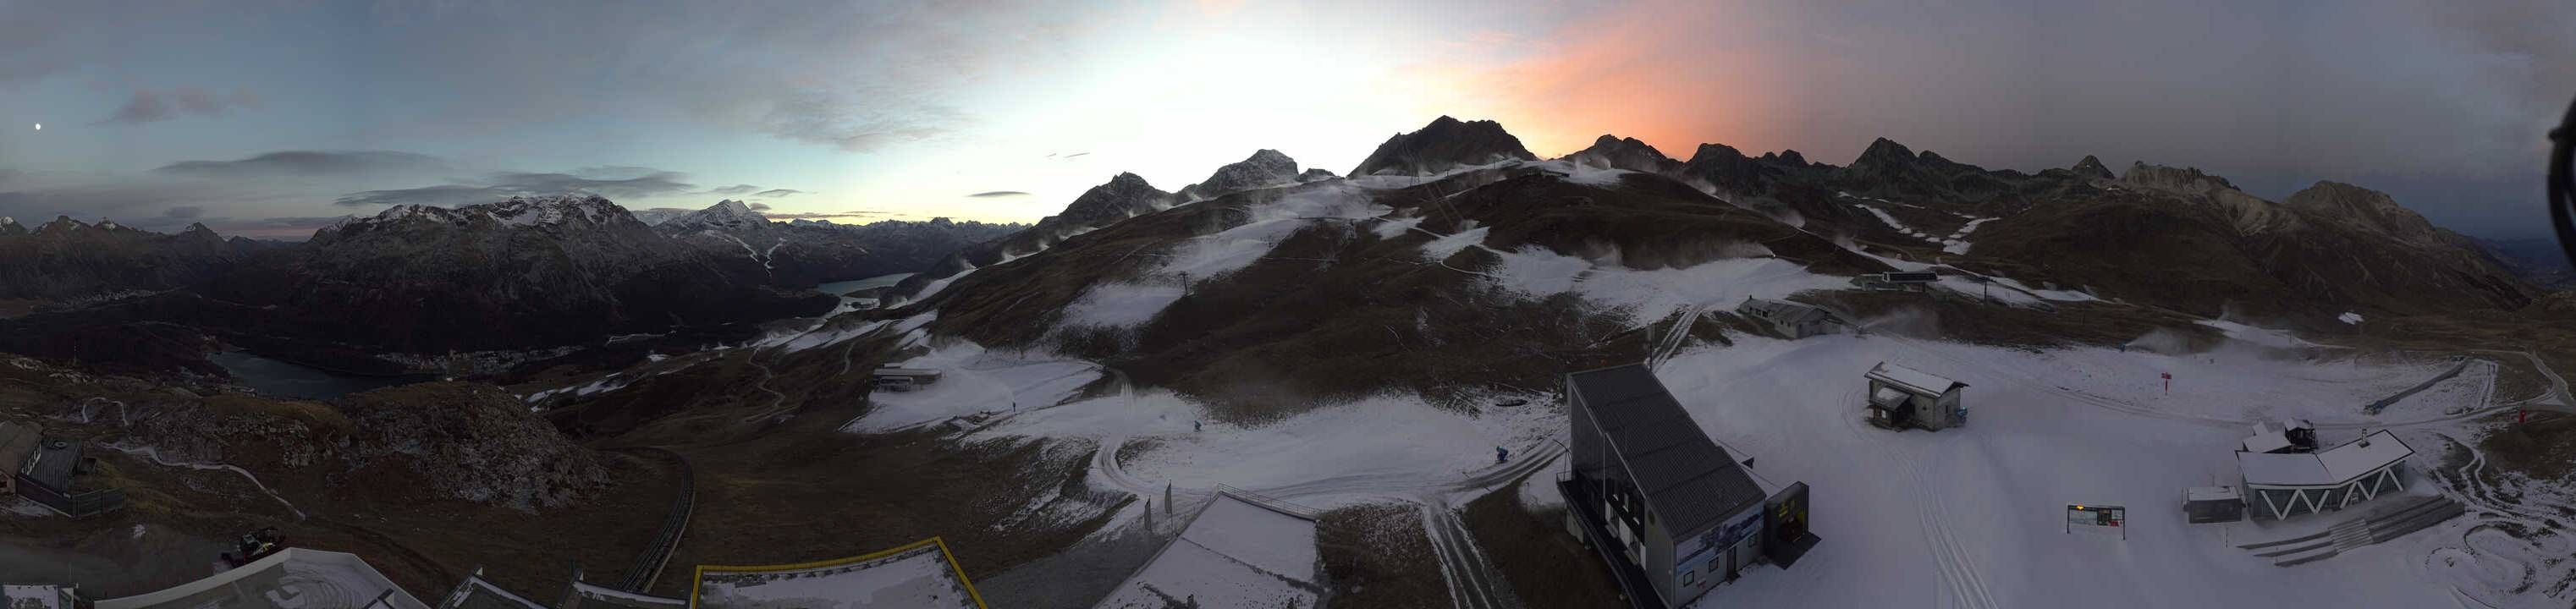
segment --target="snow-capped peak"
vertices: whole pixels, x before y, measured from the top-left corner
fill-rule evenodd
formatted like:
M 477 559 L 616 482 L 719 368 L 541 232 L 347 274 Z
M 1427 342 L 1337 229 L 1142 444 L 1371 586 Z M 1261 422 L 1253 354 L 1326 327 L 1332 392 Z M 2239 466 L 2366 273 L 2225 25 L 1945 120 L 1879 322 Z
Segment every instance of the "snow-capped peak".
M 65 216 L 59 216 L 55 219 L 37 228 L 35 232 L 40 233 L 48 233 L 86 228 L 90 226 Z
M 682 215 L 664 222 L 661 226 L 693 230 L 720 229 L 735 229 L 761 226 L 768 223 L 768 219 L 741 201 L 727 199 L 705 209 Z
M 467 224 L 478 218 L 513 227 L 574 224 L 599 225 L 625 212 L 622 208 L 598 195 L 569 194 L 528 197 L 517 196 L 498 202 L 468 205 L 452 209 L 434 206 L 413 204 L 393 206 L 370 218 L 351 218 L 332 225 L 325 230 L 386 225 L 416 220 L 438 223 Z

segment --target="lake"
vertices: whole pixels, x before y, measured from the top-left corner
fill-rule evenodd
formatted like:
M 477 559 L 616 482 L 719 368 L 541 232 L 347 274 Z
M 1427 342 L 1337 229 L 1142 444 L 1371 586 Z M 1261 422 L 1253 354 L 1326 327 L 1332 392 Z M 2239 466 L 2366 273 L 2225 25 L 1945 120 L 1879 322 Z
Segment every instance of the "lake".
M 342 375 L 292 363 L 260 357 L 243 351 L 229 351 L 209 355 L 209 360 L 223 368 L 243 384 L 268 395 L 305 399 L 324 400 L 383 387 L 427 381 L 430 377 L 420 375 L 398 376 L 360 376 Z

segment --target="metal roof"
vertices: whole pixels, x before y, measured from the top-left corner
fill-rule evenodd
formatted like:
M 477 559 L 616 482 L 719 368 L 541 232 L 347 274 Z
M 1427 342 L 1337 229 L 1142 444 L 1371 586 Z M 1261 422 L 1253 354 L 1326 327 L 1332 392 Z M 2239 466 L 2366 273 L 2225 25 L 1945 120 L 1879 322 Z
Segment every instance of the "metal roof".
M 1899 365 L 1882 362 L 1867 373 L 1868 377 L 1887 382 L 1911 392 L 1937 397 L 1953 388 L 1968 386 L 1966 384 L 1947 378 Z
M 1568 374 L 1568 387 L 1579 395 L 1591 418 L 1654 510 L 1676 538 L 1686 538 L 1728 516 L 1765 500 L 1766 494 L 1732 455 L 1712 441 L 1648 368 L 1639 363 Z
M 34 462 L 26 466 L 26 477 L 38 483 L 67 494 L 72 491 L 71 484 L 78 463 L 82 456 L 82 442 L 67 438 L 42 438 L 31 456 Z
M 1754 298 L 1749 297 L 1739 308 L 1764 320 L 1779 324 L 1794 324 L 1825 320 L 1831 318 L 1831 314 L 1823 309 L 1802 303 Z
M 2413 455 L 2413 450 L 2388 431 L 2382 430 L 2352 442 L 2316 453 L 2278 454 L 2243 452 L 2237 453 L 2245 484 L 2249 486 L 2308 487 L 2340 485 L 2395 464 Z

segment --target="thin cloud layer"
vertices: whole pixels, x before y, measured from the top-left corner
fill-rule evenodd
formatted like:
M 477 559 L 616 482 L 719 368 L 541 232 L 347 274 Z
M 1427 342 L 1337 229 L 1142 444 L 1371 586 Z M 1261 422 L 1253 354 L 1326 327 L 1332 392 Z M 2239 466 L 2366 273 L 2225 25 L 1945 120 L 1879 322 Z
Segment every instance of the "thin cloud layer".
M 365 207 L 415 204 L 447 207 L 493 201 L 518 196 L 582 193 L 595 194 L 612 199 L 649 197 L 695 191 L 698 186 L 684 181 L 684 174 L 647 168 L 616 167 L 585 169 L 583 174 L 506 172 L 493 174 L 479 184 L 446 184 L 415 188 L 365 191 L 343 195 L 334 201 L 336 205 Z M 613 174 L 641 173 L 630 177 L 617 177 Z
M 150 171 L 164 175 L 209 178 L 256 178 L 298 176 L 363 176 L 400 173 L 445 171 L 453 168 L 446 161 L 432 156 L 397 151 L 279 151 L 228 161 L 184 161 L 162 166 Z
M 757 193 L 753 196 L 771 198 L 783 198 L 799 194 L 804 194 L 804 191 L 782 188 L 766 190 Z
M 261 97 L 246 89 L 239 89 L 227 96 L 190 86 L 182 86 L 167 91 L 135 90 L 126 103 L 113 114 L 97 123 L 134 125 L 173 119 L 184 115 L 217 116 L 234 109 L 257 109 L 265 105 Z
M 1031 196 L 1031 193 L 1020 191 L 987 191 L 964 195 L 970 198 L 999 198 L 1022 197 Z

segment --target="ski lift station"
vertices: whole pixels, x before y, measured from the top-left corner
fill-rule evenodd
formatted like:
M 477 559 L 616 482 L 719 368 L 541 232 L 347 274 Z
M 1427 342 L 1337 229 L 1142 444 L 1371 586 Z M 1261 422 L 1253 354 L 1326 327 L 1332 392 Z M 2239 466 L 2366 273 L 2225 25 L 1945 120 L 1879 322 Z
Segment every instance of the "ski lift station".
M 1808 489 L 1802 481 L 1778 488 L 1751 472 L 1749 466 L 1711 440 L 1645 365 L 1633 364 L 1568 374 L 1564 384 L 1570 421 L 1570 471 L 1558 478 L 1558 487 L 1566 501 L 1569 532 L 1599 553 L 1634 607 L 1665 609 L 1687 605 L 1756 563 L 1768 562 L 1787 568 L 1818 541 L 1808 530 Z
M 908 392 L 938 382 L 942 375 L 941 371 L 932 369 L 884 367 L 876 370 L 871 375 L 876 388 L 896 392 Z
M 1845 322 L 1822 308 L 1800 303 L 1747 297 L 1738 307 L 1738 313 L 1767 325 L 1785 337 L 1795 339 L 1839 332 L 1846 327 Z
M 2344 444 L 2318 452 L 2263 452 L 2241 451 L 2237 453 L 2245 489 L 2251 493 L 2245 500 L 2256 514 L 2281 519 L 2300 514 L 2337 510 L 2403 489 L 2396 471 L 2398 465 L 2415 452 L 2390 432 L 2381 430 Z
M 1866 408 L 1869 422 L 1882 428 L 1899 429 L 1911 426 L 1931 430 L 1939 430 L 1963 425 L 1967 418 L 1967 409 L 1961 405 L 1961 390 L 1969 385 L 1954 380 L 1899 365 L 1881 362 L 1865 374 L 1868 384 Z

